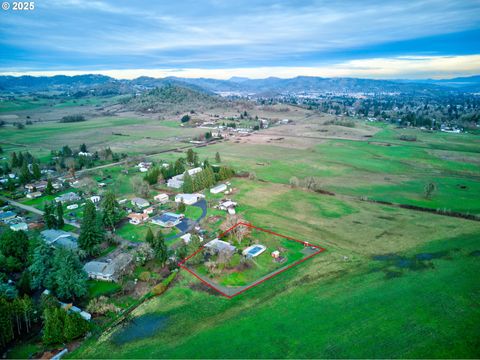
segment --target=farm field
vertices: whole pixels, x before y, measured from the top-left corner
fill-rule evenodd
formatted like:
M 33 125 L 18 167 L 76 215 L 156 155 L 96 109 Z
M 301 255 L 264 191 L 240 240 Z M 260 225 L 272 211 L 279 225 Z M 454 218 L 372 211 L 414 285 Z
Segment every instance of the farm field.
M 478 357 L 478 340 L 472 335 L 479 332 L 479 285 L 473 280 L 480 269 L 478 258 L 480 231 L 479 222 L 365 201 L 374 200 L 480 215 L 480 143 L 475 135 L 434 133 L 361 122 L 350 128 L 325 124 L 329 115 L 296 114 L 296 125 L 279 126 L 243 137 L 235 136 L 216 144 L 195 148 L 200 160 L 208 159 L 211 164 L 233 166 L 239 176 L 229 180 L 234 191 L 227 195 L 204 191 L 208 205 L 207 217 L 199 223 L 208 241 L 217 236 L 227 213 L 212 207 L 225 197 L 239 203 L 235 210 L 243 220 L 265 229 L 322 247 L 325 251 L 229 300 L 203 284 L 187 271 L 181 270 L 167 291 L 137 307 L 127 321 L 103 334 L 97 339 L 89 338 L 67 358 L 181 358 L 252 357 L 256 358 L 379 357 Z M 126 162 L 79 173 L 91 193 L 113 190 L 119 200 L 138 196 L 133 185 L 145 176 L 134 165 L 141 161 L 172 162 L 185 155 L 185 150 L 143 157 L 164 150 L 186 146 L 192 137 L 203 133 L 206 129 L 180 128 L 178 121 L 126 116 L 92 118 L 85 122 L 66 124 L 39 122 L 22 129 L 5 128 L 2 146 L 7 157 L 11 151 L 29 150 L 45 162 L 51 157 L 50 151 L 68 144 L 73 148 L 85 142 L 90 149 L 110 148 L 130 155 Z M 304 257 L 302 245 L 289 249 L 290 243 L 272 244 L 268 238 L 258 233 L 255 240 L 266 244 L 267 250 L 256 259 L 256 267 L 211 277 L 212 281 L 224 287 L 241 288 L 279 268 L 272 260 L 271 253 L 280 246 L 286 255 L 285 267 Z M 136 226 L 124 221 L 117 229 L 116 234 L 127 241 L 142 243 L 149 228 L 168 237 L 179 233 L 178 229 L 164 229 L 149 223 Z M 89 298 L 116 293 L 115 304 L 124 310 L 139 301 L 114 284 L 89 281 Z M 151 202 L 154 195 L 161 192 L 176 193 L 160 182 L 150 187 L 143 197 Z M 142 272 L 150 272 L 155 280 L 161 280 L 158 269 L 139 266 L 129 278 L 138 278 Z M 54 195 L 20 202 L 41 209 Z M 196 219 L 203 213 L 199 207 L 187 206 L 184 212 L 187 218 Z M 323 193 L 307 190 L 301 182 L 313 177 Z M 80 220 L 83 210 L 68 211 L 64 215 Z M 431 196 L 425 196 L 424 187 L 433 182 L 436 188 Z M 157 211 L 176 210 L 171 204 L 157 206 Z M 206 267 L 195 268 L 201 276 L 210 277 Z M 402 141 L 401 135 L 415 136 L 417 141 Z M 113 246 L 103 250 L 105 255 L 118 249 Z M 29 345 L 18 349 L 19 353 L 30 351 Z M 220 164 L 214 159 L 217 152 L 222 156 Z M 167 241 L 169 247 L 179 242 Z
M 122 357 L 202 358 L 221 357 L 228 353 L 230 357 L 293 357 L 297 358 L 330 357 L 475 357 L 478 343 L 473 334 L 478 333 L 478 301 L 475 295 L 480 289 L 474 277 L 480 269 L 478 256 L 480 229 L 476 222 L 347 200 L 291 189 L 285 185 L 237 179 L 235 186 L 241 189 L 236 198 L 242 205 L 247 220 L 255 220 L 270 229 L 326 247 L 327 251 L 231 300 L 212 293 L 191 275 L 183 271 L 176 285 L 161 297 L 153 299 L 136 309 L 133 315 L 137 319 L 160 317 L 166 321 L 160 329 L 120 344 L 114 340 L 129 324 L 101 336 L 98 341 L 90 340 L 69 356 L 77 358 Z M 288 208 L 288 195 L 295 199 L 293 208 Z M 296 207 L 308 210 L 297 212 Z
M 291 148 L 287 151 L 277 144 L 255 144 L 227 142 L 197 150 L 203 156 L 213 160 L 216 151 L 220 152 L 224 161 L 242 170 L 254 172 L 259 179 L 277 183 L 288 184 L 292 176 L 301 179 L 310 176 L 318 177 L 323 189 L 346 195 L 419 206 L 435 209 L 444 209 L 473 214 L 480 214 L 480 205 L 477 200 L 480 193 L 480 167 L 478 161 L 480 154 L 480 143 L 476 136 L 467 134 L 458 135 L 437 133 L 433 134 L 414 131 L 419 137 L 418 144 L 397 140 L 401 134 L 413 132 L 386 128 L 374 135 L 369 141 L 325 140 L 306 149 Z M 424 186 L 430 182 L 436 183 L 437 188 L 432 197 L 427 200 L 424 195 Z

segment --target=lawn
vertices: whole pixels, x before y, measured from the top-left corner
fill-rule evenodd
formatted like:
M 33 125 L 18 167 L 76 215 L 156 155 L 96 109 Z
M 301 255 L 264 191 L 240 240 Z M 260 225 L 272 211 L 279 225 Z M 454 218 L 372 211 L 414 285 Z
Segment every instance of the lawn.
M 121 289 L 121 286 L 113 282 L 109 282 L 96 280 L 89 280 L 87 284 L 88 288 L 89 298 L 92 298 L 102 296 L 107 296 L 112 294 L 115 293 Z
M 163 228 L 157 225 L 149 223 L 137 225 L 127 223 L 122 226 L 116 231 L 117 235 L 129 241 L 136 242 L 144 242 L 148 229 L 150 227 L 154 234 L 158 233 L 160 231 L 167 237 L 177 234 L 179 231 L 175 228 Z
M 480 285 L 475 279 L 480 268 L 478 257 L 472 256 L 472 252 L 479 249 L 479 232 L 465 236 L 438 240 L 403 253 L 407 257 L 444 252 L 447 256 L 425 261 L 425 267 L 421 270 L 398 267 L 397 277 L 388 277 L 391 265 L 371 259 L 360 267 L 351 262 L 343 262 L 342 272 L 329 272 L 322 269 L 323 258 L 306 263 L 307 269 L 293 269 L 231 300 L 196 290 L 197 280 L 185 273 L 182 281 L 164 295 L 142 306 L 133 315 L 156 314 L 167 317 L 167 326 L 149 336 L 119 345 L 111 343 L 109 334 L 103 336 L 97 341 L 88 341 L 79 349 L 68 356 L 78 358 L 126 357 L 135 358 L 351 358 L 445 358 L 478 358 L 478 338 L 480 313 L 478 295 Z
M 233 255 L 227 264 L 218 264 L 215 272 L 209 271 L 205 261 L 196 259 L 202 259 L 202 253 L 186 262 L 186 266 L 197 273 L 209 278 L 214 282 L 223 286 L 232 287 L 244 286 L 254 282 L 278 270 L 294 263 L 311 254 L 311 252 L 304 252 L 305 246 L 301 243 L 262 231 L 255 229 L 250 229 L 250 232 L 240 243 L 227 233 L 222 239 L 232 244 L 237 248 L 237 252 Z M 263 253 L 250 259 L 244 259 L 243 255 L 239 253 L 255 243 L 266 247 Z M 280 262 L 274 260 L 271 255 L 273 251 L 279 251 L 284 260 Z M 208 262 L 218 258 L 214 255 Z

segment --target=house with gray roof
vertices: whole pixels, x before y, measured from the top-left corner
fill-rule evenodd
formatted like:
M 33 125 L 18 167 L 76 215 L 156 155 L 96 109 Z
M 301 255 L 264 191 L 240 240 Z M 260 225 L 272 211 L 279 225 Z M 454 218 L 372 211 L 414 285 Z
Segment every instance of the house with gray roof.
M 6 222 L 10 220 L 15 218 L 18 215 L 15 212 L 11 211 L 6 211 L 4 212 L 0 212 L 0 221 Z
M 73 250 L 78 248 L 77 237 L 72 233 L 61 230 L 49 229 L 41 232 L 42 239 L 49 245 L 56 247 L 64 248 Z
M 118 281 L 123 273 L 124 274 L 128 267 L 133 261 L 133 256 L 128 253 L 121 253 L 114 257 L 100 261 L 90 261 L 84 265 L 84 269 L 87 273 L 90 278 L 95 279 L 106 281 Z
M 55 196 L 55 201 L 58 202 L 73 202 L 81 200 L 81 197 L 75 193 L 73 192 L 69 192 L 56 197 Z

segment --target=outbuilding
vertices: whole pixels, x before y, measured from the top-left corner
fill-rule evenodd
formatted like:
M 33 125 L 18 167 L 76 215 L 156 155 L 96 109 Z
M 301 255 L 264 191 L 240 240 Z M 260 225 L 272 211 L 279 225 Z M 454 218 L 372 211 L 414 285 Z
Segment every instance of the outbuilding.
M 217 194 L 223 192 L 227 190 L 227 185 L 225 184 L 220 184 L 210 189 L 210 193 L 215 194 Z
M 175 202 L 180 203 L 182 202 L 187 205 L 192 205 L 199 201 L 200 199 L 204 198 L 204 195 L 196 193 L 197 194 L 177 194 L 175 197 Z
M 154 200 L 160 202 L 162 204 L 166 204 L 164 203 L 168 202 L 169 198 L 168 194 L 162 193 L 161 193 L 154 196 Z

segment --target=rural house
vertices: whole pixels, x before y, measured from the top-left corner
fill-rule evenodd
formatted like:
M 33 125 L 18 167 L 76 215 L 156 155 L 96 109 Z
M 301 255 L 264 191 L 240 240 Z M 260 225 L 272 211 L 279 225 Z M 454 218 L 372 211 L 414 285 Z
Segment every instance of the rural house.
M 66 193 L 57 197 L 55 197 L 55 201 L 58 202 L 73 202 L 81 200 L 80 196 L 73 192 L 70 192 Z
M 178 225 L 182 220 L 185 216 L 182 214 L 177 214 L 169 212 L 163 213 L 165 214 L 155 216 L 151 218 L 151 222 L 157 225 L 168 228 L 171 227 Z
M 214 239 L 204 245 L 205 248 L 212 253 L 226 252 L 232 254 L 236 251 L 236 247 L 227 242 L 218 239 Z
M 149 206 L 151 204 L 148 201 L 142 198 L 134 198 L 131 200 L 131 204 L 140 208 L 144 208 Z
M 49 245 L 56 247 L 60 247 L 68 249 L 77 249 L 78 245 L 77 243 L 77 239 L 74 234 L 61 230 L 49 229 L 41 232 L 42 239 Z
M 204 198 L 204 195 L 196 193 L 197 194 L 177 194 L 175 197 L 175 202 L 180 203 L 182 202 L 187 205 L 192 205 L 199 201 L 200 199 Z
M 17 214 L 15 212 L 11 211 L 7 211 L 5 212 L 0 212 L 0 221 L 6 222 L 10 220 L 15 218 Z
M 160 202 L 161 204 L 165 204 L 169 200 L 169 196 L 168 195 L 164 193 L 159 193 L 161 194 L 157 194 L 154 198 L 154 200 Z
M 147 213 L 131 213 L 126 216 L 130 219 L 129 222 L 129 223 L 134 225 L 138 225 L 148 220 L 149 216 Z
M 112 259 L 108 259 L 104 261 L 90 261 L 84 265 L 84 269 L 87 273 L 90 278 L 95 279 L 106 281 L 118 281 L 122 275 L 126 272 L 133 259 L 132 255 L 128 253 L 120 253 Z

